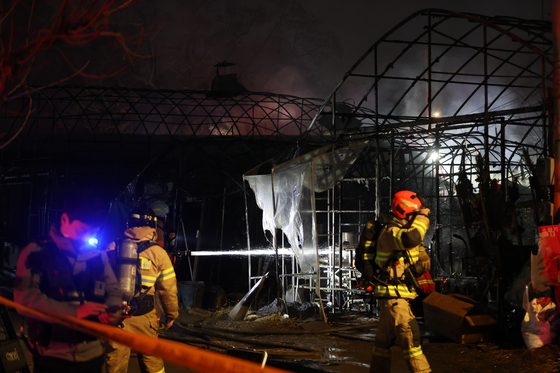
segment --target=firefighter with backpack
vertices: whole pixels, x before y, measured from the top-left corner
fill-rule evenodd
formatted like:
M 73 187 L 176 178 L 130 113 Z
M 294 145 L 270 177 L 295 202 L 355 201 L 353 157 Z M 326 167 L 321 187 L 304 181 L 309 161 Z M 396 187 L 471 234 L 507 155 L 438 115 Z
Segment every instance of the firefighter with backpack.
M 169 329 L 178 315 L 177 282 L 173 266 L 166 251 L 155 242 L 157 235 L 156 231 L 157 219 L 152 211 L 146 207 L 142 207 L 133 211 L 129 217 L 125 234 L 127 238 L 126 242 L 132 242 L 136 244 L 138 282 L 136 291 L 132 299 L 128 300 L 129 309 L 120 326 L 125 330 L 142 333 L 157 338 L 159 326 L 156 304 L 156 290 L 162 307 L 165 318 L 165 329 Z M 106 341 L 106 360 L 108 373 L 127 372 L 130 354 L 130 348 L 111 341 Z M 140 369 L 144 373 L 161 373 L 165 372 L 163 359 L 156 357 L 138 353 Z
M 383 227 L 382 223 L 377 220 L 369 220 L 363 229 L 361 234 L 359 243 L 356 249 L 355 265 L 361 274 L 362 276 L 357 286 L 361 290 L 365 290 L 366 293 L 370 293 L 374 290 L 376 282 L 381 280 L 382 274 L 379 266 L 375 263 L 377 242 L 379 235 Z
M 412 191 L 401 191 L 394 194 L 391 212 L 382 215 L 381 220 L 382 228 L 377 222 L 369 222 L 362 235 L 361 244 L 370 241 L 367 249 L 361 249 L 362 260 L 369 263 L 371 270 L 365 269 L 361 287 L 367 290 L 371 287 L 378 302 L 380 313 L 379 324 L 372 354 L 370 373 L 389 373 L 391 369 L 391 347 L 396 342 L 400 346 L 410 372 L 417 373 L 432 372 L 420 345 L 420 333 L 417 321 L 411 310 L 409 302 L 417 297 L 420 288 L 417 279 L 430 269 L 430 258 L 426 253 L 422 242 L 430 224 L 428 216 L 431 211 L 424 206 L 424 199 Z

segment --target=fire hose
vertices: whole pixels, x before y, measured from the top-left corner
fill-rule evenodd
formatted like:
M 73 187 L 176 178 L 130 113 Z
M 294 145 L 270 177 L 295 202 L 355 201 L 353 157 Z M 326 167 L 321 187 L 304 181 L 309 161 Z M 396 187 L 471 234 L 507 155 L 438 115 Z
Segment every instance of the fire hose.
M 0 296 L 0 304 L 25 312 L 50 323 L 56 323 L 105 340 L 111 340 L 129 347 L 134 351 L 159 357 L 178 366 L 204 373 L 217 372 L 239 372 L 250 373 L 254 372 L 275 373 L 288 373 L 288 371 L 266 366 L 261 368 L 261 364 L 256 363 L 208 350 L 198 348 L 174 341 L 150 337 L 143 334 L 122 330 L 120 328 L 74 317 L 46 311 L 39 311 L 19 304 Z

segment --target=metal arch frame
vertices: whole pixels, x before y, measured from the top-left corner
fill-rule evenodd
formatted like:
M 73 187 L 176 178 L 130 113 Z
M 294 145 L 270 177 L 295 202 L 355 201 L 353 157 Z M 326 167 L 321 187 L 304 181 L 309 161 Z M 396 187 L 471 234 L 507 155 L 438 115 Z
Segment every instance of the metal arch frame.
M 208 91 L 181 91 L 69 86 L 47 88 L 33 94 L 50 104 L 55 121 L 60 121 L 57 133 L 62 129 L 70 142 L 83 124 L 92 136 L 88 141 L 101 142 L 96 136 L 116 133 L 123 142 L 123 134 L 147 136 L 150 141 L 158 138 L 166 142 L 178 138 L 198 139 L 212 136 L 225 137 L 234 137 L 240 140 L 258 138 L 292 142 L 301 135 L 306 125 L 312 118 L 322 100 L 302 98 L 288 95 L 249 92 L 239 96 L 223 98 L 213 98 Z M 4 125 L 3 132 L 8 138 L 22 121 L 21 115 L 5 115 L 4 119 L 9 122 L 11 126 Z M 30 127 L 50 109 L 45 105 L 37 108 Z M 329 135 L 319 128 L 313 137 L 320 142 L 329 140 Z M 23 132 L 29 136 L 33 133 L 31 128 Z
M 315 124 L 319 115 L 329 115 L 325 110 L 332 102 L 340 86 L 350 77 L 366 76 L 354 72 L 371 52 L 376 52 L 385 43 L 403 43 L 407 46 L 391 61 L 381 73 L 367 76 L 376 79 L 350 115 L 346 115 L 346 126 L 354 116 L 364 118 L 364 126 L 356 136 L 368 135 L 367 126 L 373 125 L 378 136 L 388 127 L 400 122 L 406 127 L 411 121 L 424 119 L 429 131 L 436 120 L 431 116 L 432 103 L 448 85 L 460 83 L 453 79 L 462 74 L 461 70 L 477 56 L 490 54 L 492 45 L 500 36 L 496 37 L 482 47 L 470 47 L 476 52 L 445 80 L 436 80 L 430 75 L 438 73 L 432 70 L 436 63 L 455 47 L 469 47 L 464 39 L 482 26 L 492 28 L 514 40 L 545 61 L 549 61 L 550 40 L 545 36 L 548 24 L 543 22 L 530 22 L 517 19 L 496 17 L 492 18 L 437 9 L 429 9 L 414 13 L 387 33 L 369 49 L 347 73 L 328 99 L 316 110 L 319 100 L 297 98 L 290 96 L 250 93 L 237 97 L 211 99 L 209 92 L 132 90 L 117 88 L 91 87 L 59 87 L 51 88 L 40 93 L 48 101 L 52 101 L 58 95 L 56 90 L 67 92 L 67 97 L 59 97 L 63 100 L 71 100 L 66 107 L 54 112 L 55 120 L 60 120 L 70 141 L 77 131 L 76 122 L 63 112 L 74 101 L 84 114 L 79 118 L 87 123 L 92 142 L 103 141 L 95 137 L 115 132 L 123 143 L 125 133 L 142 134 L 149 142 L 172 141 L 176 137 L 186 136 L 190 138 L 214 137 L 261 138 L 269 140 L 274 137 L 281 141 L 293 142 L 309 135 L 320 143 L 338 138 L 344 131 L 329 133 Z M 415 77 L 407 78 L 388 76 L 388 72 L 412 46 L 425 43 L 420 39 L 434 31 L 452 42 Z M 393 115 L 393 113 L 415 85 L 427 81 L 429 91 L 433 83 L 442 83 L 416 116 Z M 379 83 L 388 79 L 410 80 L 409 87 L 385 114 L 380 114 L 378 98 Z M 428 26 L 414 40 L 407 42 L 388 39 L 395 33 L 413 20 L 428 16 Z M 474 22 L 474 26 L 455 40 L 450 36 L 438 31 L 437 27 L 447 21 L 456 19 Z M 465 105 L 483 86 L 486 90 L 493 72 L 484 71 L 484 81 L 475 83 L 476 87 L 451 116 L 456 118 Z M 521 66 L 521 73 L 501 89 L 491 102 L 486 103 L 485 114 L 507 90 L 519 86 L 514 84 L 527 69 Z M 513 65 L 513 57 L 524 52 L 517 48 L 493 70 L 496 71 L 507 62 Z M 363 106 L 372 91 L 376 91 L 374 109 Z M 406 140 L 412 131 L 399 130 L 389 135 Z M 91 111 L 97 101 L 102 104 L 103 113 L 97 117 Z M 301 111 L 300 115 L 292 115 L 285 107 L 295 104 Z M 516 35 L 515 30 L 531 34 L 528 42 Z M 120 124 L 131 118 L 137 123 L 137 127 L 127 127 Z M 105 115 L 114 125 L 102 125 Z M 316 112 L 306 129 L 304 122 L 309 120 L 312 112 Z M 255 109 L 261 110 L 261 118 L 255 118 Z M 196 121 L 199 117 L 210 118 L 209 122 Z M 532 44 L 543 43 L 544 51 Z M 181 122 L 173 122 L 177 116 L 184 118 Z M 83 91 L 89 92 L 92 96 L 84 98 Z M 547 146 L 542 146 L 543 152 L 547 153 Z M 159 120 L 158 124 L 153 121 L 152 116 Z M 444 136 L 446 127 L 440 127 Z M 145 111 L 143 104 L 151 106 Z M 128 106 L 124 111 L 118 106 Z M 426 44 L 431 52 L 432 44 Z M 438 19 L 433 25 L 431 18 Z M 241 129 L 244 124 L 250 129 Z M 337 115 L 334 109 L 330 115 Z M 423 78 L 428 73 L 430 79 Z M 10 128 L 5 133 L 9 135 Z
M 432 116 L 432 105 L 455 85 L 462 84 L 473 85 L 474 88 L 461 104 L 456 106 L 445 120 L 452 121 L 464 115 L 465 106 L 474 98 L 483 96 L 484 108 L 475 120 L 481 120 L 484 127 L 478 134 L 484 141 L 482 148 L 487 164 L 494 149 L 488 142 L 492 138 L 494 146 L 499 145 L 497 139 L 502 139 L 508 143 L 512 140 L 503 135 L 493 139 L 488 132 L 489 117 L 494 115 L 499 100 L 512 91 L 523 89 L 527 92 L 520 106 L 532 106 L 540 115 L 527 119 L 530 128 L 521 138 L 526 138 L 529 133 L 537 129 L 543 133 L 540 141 L 523 145 L 531 148 L 534 156 L 545 155 L 549 152 L 546 128 L 546 107 L 534 105 L 546 95 L 546 84 L 551 81 L 552 42 L 551 23 L 542 21 L 530 21 L 508 17 L 488 17 L 438 9 L 425 9 L 412 14 L 394 27 L 372 45 L 345 74 L 318 111 L 307 130 L 316 126 L 319 116 L 327 114 L 326 108 L 330 107 L 335 97 L 340 98 L 344 85 L 351 78 L 373 81 L 368 87 L 352 113 L 344 116 L 331 111 L 330 115 L 340 115 L 345 119 L 344 128 L 334 135 L 337 139 L 351 132 L 348 125 L 352 118 L 361 118 L 365 126 L 373 126 L 375 131 L 363 131 L 352 136 L 367 135 L 377 138 L 390 138 L 402 146 L 420 130 L 426 135 L 418 138 L 416 146 L 423 142 L 423 148 L 444 148 L 442 142 L 451 126 Z M 406 53 L 418 46 L 425 46 L 428 60 L 423 68 L 403 76 L 396 74 L 389 75 L 390 71 L 397 70 L 396 65 L 402 65 Z M 405 115 L 396 113 L 404 101 L 414 99 L 411 93 L 420 82 L 427 85 L 426 103 L 415 112 Z M 458 48 L 473 50 L 454 71 L 435 71 L 435 66 Z M 393 101 L 381 106 L 379 99 L 385 92 L 380 91 L 383 81 L 403 81 L 407 83 Z M 402 44 L 402 49 L 393 52 L 393 57 L 389 57 L 385 66 L 380 69 L 380 48 L 392 44 Z M 508 117 L 499 119 L 508 126 L 523 124 L 523 114 L 511 112 Z M 399 40 L 399 33 L 406 27 L 415 27 L 418 22 L 422 26 L 409 40 Z M 456 21 L 452 25 L 469 23 L 454 30 L 459 36 L 439 30 L 450 20 Z M 362 115 L 369 96 L 373 93 L 375 97 L 371 115 Z M 506 66 L 517 69 L 510 77 L 497 75 Z M 477 72 L 465 71 L 478 58 L 482 60 Z M 528 84 L 523 81 L 528 77 L 538 79 L 537 83 Z M 471 39 L 477 36 L 482 40 L 480 44 L 470 43 Z M 436 74 L 449 76 L 444 79 L 433 78 Z M 432 56 L 432 50 L 442 48 L 436 56 Z M 433 35 L 437 35 L 444 40 L 433 41 Z M 489 60 L 497 63 L 489 70 Z M 489 97 L 489 89 L 499 90 Z M 510 155 L 507 163 L 512 163 L 514 155 Z M 456 133 L 449 131 L 448 139 Z M 458 80 L 464 77 L 475 81 Z M 489 36 L 489 30 L 494 30 L 495 34 Z M 491 80 L 504 79 L 504 83 Z M 521 147 L 521 142 L 517 142 L 516 148 Z M 432 89 L 434 85 L 440 85 L 436 90 Z M 466 117 L 465 126 L 470 124 Z
M 197 179 L 206 178 L 208 183 L 215 181 L 218 174 L 238 184 L 237 176 L 274 155 L 292 148 L 301 149 L 330 141 L 330 134 L 322 129 L 317 130 L 306 144 L 298 140 L 323 100 L 268 93 L 247 93 L 234 97 L 213 98 L 208 91 L 181 91 L 69 86 L 59 86 L 33 92 L 33 114 L 16 140 L 0 152 L 0 187 L 20 182 L 30 184 L 36 174 L 49 174 L 68 177 L 80 177 L 91 172 L 108 175 L 115 174 L 128 181 L 132 180 L 157 158 L 166 154 L 167 159 L 179 157 L 174 167 L 184 172 L 183 159 L 189 159 L 188 171 Z M 1 142 L 8 139 L 22 127 L 24 118 L 21 114 L 30 101 L 22 98 L 2 104 Z M 184 181 L 180 175 L 169 176 Z M 226 121 L 232 125 L 223 126 Z
M 467 20 L 476 24 L 473 30 L 481 25 L 492 28 L 507 36 L 551 64 L 552 38 L 544 38 L 543 34 L 551 33 L 551 26 L 550 22 L 528 21 L 514 18 L 496 17 L 492 18 L 473 14 L 463 13 L 439 9 L 425 9 L 414 13 L 395 26 L 374 43 L 356 62 L 345 74 L 322 105 L 310 124 L 308 130 L 314 126 L 319 116 L 322 115 L 344 83 L 352 76 L 360 76 L 360 74 L 354 73 L 369 55 L 377 53 L 377 48 L 386 43 L 393 42 L 388 38 L 416 18 L 427 16 L 430 23 L 431 18 L 446 18 L 438 23 L 453 18 Z M 357 115 L 362 106 L 367 100 L 368 95 L 378 87 L 378 83 L 402 56 L 405 51 L 413 45 L 418 44 L 421 37 L 427 34 L 435 25 L 428 24 L 428 31 L 422 31 L 415 41 L 409 42 L 407 48 L 388 64 L 381 73 L 377 73 L 378 68 L 376 63 L 374 74 L 361 76 L 376 79 L 356 106 L 353 114 Z M 524 40 L 511 31 L 512 30 L 529 33 L 533 36 L 532 42 L 536 43 L 539 39 L 547 47 L 544 51 L 538 48 L 533 44 Z M 410 87 L 425 79 L 419 78 L 440 59 L 436 58 L 424 71 L 415 78 L 410 78 L 413 82 Z M 377 102 L 373 112 L 380 112 Z M 509 26 L 511 30 L 505 30 L 500 24 Z M 417 119 L 421 117 L 423 111 L 417 115 Z M 389 110 L 388 117 L 394 109 Z M 533 28 L 540 32 L 532 32 Z M 454 41 L 455 45 L 461 40 Z M 377 63 L 377 55 L 374 59 Z M 454 115 L 458 115 L 457 111 Z
M 431 178 L 430 195 L 440 212 L 440 167 L 450 166 L 449 180 L 444 183 L 451 195 L 453 191 L 453 178 L 456 159 L 464 149 L 483 150 L 488 160 L 506 161 L 503 156 L 509 150 L 507 170 L 501 169 L 502 182 L 511 172 L 511 167 L 522 165 L 521 161 L 513 158 L 521 146 L 528 147 L 533 158 L 547 153 L 548 144 L 544 126 L 539 124 L 543 119 L 546 108 L 529 101 L 521 108 L 490 110 L 507 91 L 524 86 L 518 82 L 529 69 L 521 67 L 517 77 L 505 85 L 490 83 L 494 71 L 487 70 L 487 60 L 493 52 L 504 52 L 491 46 L 500 37 L 485 39 L 489 28 L 515 41 L 515 47 L 501 63 L 514 65 L 513 60 L 520 56 L 535 54 L 528 67 L 541 60 L 545 66 L 553 43 L 546 37 L 550 24 L 503 18 L 491 18 L 433 9 L 415 13 L 393 28 L 371 47 L 346 74 L 327 100 L 305 99 L 290 96 L 262 93 L 249 93 L 229 98 L 212 98 L 209 92 L 154 90 L 96 87 L 53 87 L 39 93 L 53 107 L 67 100 L 69 104 L 50 114 L 51 153 L 57 144 L 64 142 L 69 153 L 72 143 L 79 145 L 89 143 L 98 148 L 104 144 L 121 147 L 133 142 L 145 144 L 148 151 L 176 141 L 212 142 L 219 145 L 226 141 L 246 142 L 263 140 L 267 142 L 276 141 L 290 146 L 304 140 L 322 144 L 350 137 L 354 139 L 373 138 L 377 141 L 377 158 L 389 154 L 388 161 L 381 164 L 382 171 L 374 175 L 390 175 L 390 192 L 395 186 L 395 174 L 424 188 L 424 178 Z M 446 56 L 446 52 L 433 59 L 412 78 L 388 75 L 402 61 L 406 51 L 418 46 L 428 46 L 428 52 L 439 45 L 431 39 L 432 31 L 449 20 L 458 21 L 474 21 L 474 26 L 450 44 L 447 49 L 470 48 L 474 50 L 473 56 L 445 80 L 434 80 L 436 60 Z M 347 126 L 352 118 L 360 118 L 363 124 L 361 128 L 329 131 L 314 124 L 321 115 L 338 116 L 335 97 L 340 97 L 339 90 L 349 78 L 375 79 L 350 115 L 340 114 Z M 454 84 L 468 84 L 477 87 L 449 117 L 439 118 L 432 117 L 432 102 L 443 95 L 444 89 Z M 428 83 L 429 101 L 414 114 L 398 114 L 397 107 L 419 83 Z M 393 106 L 380 110 L 380 84 L 391 79 L 408 82 L 409 86 Z M 428 18 L 428 28 L 412 41 L 405 42 L 388 39 L 411 21 Z M 378 75 L 378 57 L 380 47 L 397 43 L 405 45 L 405 50 L 390 61 Z M 484 71 L 476 76 L 483 78 L 480 82 L 462 82 L 454 79 L 465 76 L 462 69 L 478 57 L 484 58 Z M 434 166 L 429 164 L 424 152 L 429 149 L 441 149 L 446 140 L 452 142 L 445 157 Z M 42 131 L 39 112 L 34 118 L 37 124 L 26 129 L 21 145 L 27 140 L 34 143 L 29 146 L 30 151 L 43 137 L 32 132 Z M 462 113 L 467 102 L 478 95 L 484 89 L 484 112 L 473 114 Z M 367 75 L 355 72 L 371 53 L 375 54 L 374 73 Z M 536 96 L 535 91 L 544 92 L 549 75 L 545 68 L 540 73 L 541 85 L 527 87 L 533 92 L 524 99 Z M 506 127 L 527 127 L 519 141 L 506 138 Z M 481 29 L 484 33 L 483 47 L 467 44 L 467 37 Z M 393 160 L 399 152 L 409 157 L 406 165 L 412 172 L 394 164 Z M 63 127 L 67 138 L 59 140 L 54 126 L 58 123 Z M 13 127 L 1 133 L 15 132 L 22 117 L 11 117 Z M 492 85 L 502 90 L 490 101 L 487 91 Z M 364 105 L 372 91 L 376 94 L 373 108 Z M 525 144 L 523 139 L 540 131 L 536 142 Z M 516 30 L 531 34 L 529 42 L 516 35 Z M 495 137 L 489 133 L 489 126 L 501 126 Z M 432 94 L 432 85 L 440 83 L 441 87 Z M 68 112 L 75 107 L 82 115 Z M 292 116 L 292 105 L 300 111 Z M 425 175 L 435 167 L 435 175 Z M 383 141 L 390 143 L 385 147 L 378 146 Z M 429 37 L 429 42 L 422 42 L 422 36 Z M 131 139 L 130 134 L 139 135 L 135 141 Z M 82 119 L 88 126 L 80 127 Z M 474 165 L 466 171 L 473 173 Z M 329 114 L 326 109 L 334 107 Z
M 122 155 L 128 150 L 141 153 L 144 164 L 162 152 L 171 144 L 188 144 L 194 141 L 209 145 L 215 142 L 231 164 L 235 164 L 235 156 L 225 144 L 242 144 L 246 151 L 256 153 L 265 158 L 254 157 L 255 162 L 245 166 L 250 168 L 272 156 L 272 150 L 281 151 L 302 144 L 299 140 L 322 100 L 267 93 L 247 93 L 233 97 L 213 97 L 210 91 L 181 91 L 71 86 L 59 86 L 46 89 L 33 93 L 33 114 L 14 143 L 1 152 L 4 161 L 15 161 L 30 160 L 39 155 L 53 157 L 79 158 L 86 149 L 92 153 L 85 161 L 95 158 L 99 161 L 109 162 L 110 153 Z M 4 136 L 0 141 L 10 139 L 23 125 L 22 107 L 29 102 L 22 99 L 3 103 L 3 121 L 0 125 L 0 131 Z M 325 130 L 320 128 L 309 138 L 308 144 L 315 142 L 319 144 L 330 141 L 331 135 Z M 230 167 L 222 164 L 222 170 Z
M 466 228 L 447 220 L 442 224 L 441 215 L 453 216 L 453 199 L 457 199 L 455 185 L 464 154 L 470 160 L 464 168 L 473 182 L 477 176 L 476 154 L 482 154 L 490 176 L 501 182 L 503 191 L 515 179 L 525 179 L 524 185 L 528 186 L 528 170 L 524 164 L 523 151 L 527 150 L 532 160 L 550 154 L 550 134 L 548 128 L 547 86 L 552 85 L 552 26 L 549 22 L 525 20 L 507 17 L 488 17 L 436 9 L 426 9 L 413 14 L 394 27 L 373 44 L 344 75 L 323 103 L 307 130 L 319 125 L 319 117 L 326 115 L 343 119 L 343 125 L 332 136 L 337 140 L 367 138 L 374 139 L 377 146 L 368 157 L 375 158 L 375 171 L 369 171 L 376 179 L 376 214 L 389 208 L 390 197 L 397 188 L 412 188 L 428 197 L 432 208 L 436 213 L 436 227 L 445 226 L 445 234 L 450 240 L 454 233 Z M 462 85 L 474 87 L 458 100 L 445 117 L 433 117 L 433 106 L 451 90 Z M 337 100 L 345 101 L 348 87 L 362 87 L 361 98 L 350 114 L 335 112 Z M 414 70 L 401 73 L 407 54 L 417 48 L 425 48 L 427 62 Z M 426 84 L 426 102 L 417 105 L 416 111 L 402 112 L 401 105 L 408 101 L 419 100 L 412 95 L 420 84 Z M 470 51 L 463 59 L 455 58 L 453 68 L 437 68 L 439 64 L 460 49 Z M 521 99 L 517 104 L 501 105 L 508 94 L 517 91 Z M 388 82 L 402 83 L 402 88 L 390 100 L 385 97 L 390 91 Z M 441 157 L 431 165 L 426 154 L 432 150 L 437 150 Z M 440 249 L 442 232 L 436 228 L 434 235 L 436 251 Z M 478 112 L 467 112 L 468 104 L 478 99 L 480 103 Z M 361 119 L 362 127 L 357 130 L 348 125 L 352 119 Z M 389 45 L 402 47 L 388 55 L 383 55 Z M 454 28 L 452 34 L 442 31 L 449 20 Z M 449 275 L 454 270 L 450 254 L 449 259 L 450 270 Z M 360 92 L 351 92 L 355 97 L 360 98 Z M 523 245 L 523 240 L 518 237 L 516 243 Z M 529 237 L 524 244 L 532 244 Z M 405 37 L 398 33 L 407 32 Z

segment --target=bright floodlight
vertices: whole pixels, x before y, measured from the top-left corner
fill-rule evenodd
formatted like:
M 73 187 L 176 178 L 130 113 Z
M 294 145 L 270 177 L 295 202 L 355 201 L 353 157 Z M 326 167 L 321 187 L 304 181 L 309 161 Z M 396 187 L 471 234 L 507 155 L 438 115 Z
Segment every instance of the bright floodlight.
M 440 112 L 434 112 L 433 115 L 433 117 L 439 117 L 440 116 Z
M 439 156 L 438 152 L 434 151 L 430 154 L 430 159 L 433 163 L 434 162 L 437 160 L 438 160 Z

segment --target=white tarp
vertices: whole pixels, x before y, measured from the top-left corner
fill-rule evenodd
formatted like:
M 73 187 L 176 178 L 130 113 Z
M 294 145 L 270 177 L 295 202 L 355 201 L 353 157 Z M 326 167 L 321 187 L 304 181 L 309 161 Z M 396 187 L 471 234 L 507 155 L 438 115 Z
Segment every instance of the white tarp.
M 263 230 L 275 234 L 275 229 L 281 229 L 288 241 L 291 249 L 296 257 L 301 272 L 318 273 L 319 266 L 314 195 L 333 187 L 341 180 L 367 144 L 366 140 L 332 151 L 332 146 L 326 146 L 279 165 L 273 168 L 271 174 L 263 175 L 244 175 L 255 195 L 257 204 L 263 211 Z

